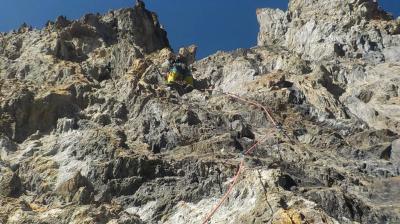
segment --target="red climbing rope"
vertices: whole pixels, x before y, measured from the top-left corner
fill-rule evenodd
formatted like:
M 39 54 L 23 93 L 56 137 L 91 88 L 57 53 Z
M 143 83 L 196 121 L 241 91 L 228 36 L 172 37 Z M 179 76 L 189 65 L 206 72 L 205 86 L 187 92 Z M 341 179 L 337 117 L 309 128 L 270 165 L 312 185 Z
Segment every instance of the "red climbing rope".
M 237 172 L 233 179 L 233 180 L 228 190 L 220 201 L 209 214 L 203 223 L 203 224 L 207 224 L 207 223 L 217 211 L 225 201 L 226 200 L 233 189 L 233 188 L 236 184 L 243 168 L 244 168 L 244 161 L 243 158 L 240 164 Z
M 208 89 L 204 89 L 207 90 L 212 91 L 216 91 L 221 93 L 230 97 L 252 105 L 260 108 L 264 111 L 267 117 L 275 127 L 279 125 L 278 124 L 273 117 L 269 109 L 266 107 L 255 101 L 250 100 L 239 96 L 239 95 L 231 93 L 220 91 L 222 90 Z
M 233 178 L 232 182 L 229 187 L 227 192 L 224 195 L 219 202 L 207 216 L 203 223 L 203 224 L 207 224 L 211 219 L 212 217 L 218 210 L 226 200 L 232 191 L 234 187 L 237 183 L 240 175 L 244 167 L 244 158 L 242 158 L 242 159 L 237 172 Z M 245 102 L 258 107 L 262 109 L 265 113 L 267 117 L 275 127 L 278 127 L 278 124 L 273 117 L 267 108 L 257 102 L 250 100 L 246 99 L 235 94 L 223 92 L 223 91 L 216 90 L 210 89 L 205 89 L 207 90 L 216 91 L 243 102 Z M 262 139 L 258 141 L 243 153 L 243 155 L 247 155 L 253 152 L 256 147 L 264 141 L 265 141 L 268 136 L 269 135 L 265 135 Z
M 248 155 L 252 153 L 258 145 L 265 141 L 267 139 L 268 135 L 265 135 L 264 138 L 263 138 L 255 143 L 254 145 L 245 151 L 244 155 Z

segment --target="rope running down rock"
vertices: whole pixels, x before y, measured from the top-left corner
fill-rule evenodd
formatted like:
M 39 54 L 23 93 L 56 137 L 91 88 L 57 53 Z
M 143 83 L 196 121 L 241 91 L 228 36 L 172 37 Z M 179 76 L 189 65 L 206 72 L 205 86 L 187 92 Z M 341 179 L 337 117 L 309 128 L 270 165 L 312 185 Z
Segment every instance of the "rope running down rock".
M 262 139 L 258 141 L 249 148 L 242 154 L 242 158 L 238 168 L 238 170 L 233 178 L 232 182 L 229 187 L 227 191 L 216 206 L 215 206 L 207 216 L 204 221 L 203 224 L 207 224 L 211 219 L 212 217 L 218 210 L 226 200 L 232 191 L 234 187 L 237 183 L 240 175 L 244 169 L 244 155 L 248 155 L 252 153 L 258 145 L 265 141 L 268 136 L 269 135 L 265 135 Z M 275 120 L 267 108 L 259 103 L 239 96 L 235 94 L 225 92 L 218 90 L 210 89 L 206 89 L 204 90 L 211 91 L 216 91 L 221 93 L 227 96 L 238 100 L 255 106 L 261 108 L 264 112 L 268 120 L 270 120 L 273 125 L 280 131 L 282 130 L 280 126 Z

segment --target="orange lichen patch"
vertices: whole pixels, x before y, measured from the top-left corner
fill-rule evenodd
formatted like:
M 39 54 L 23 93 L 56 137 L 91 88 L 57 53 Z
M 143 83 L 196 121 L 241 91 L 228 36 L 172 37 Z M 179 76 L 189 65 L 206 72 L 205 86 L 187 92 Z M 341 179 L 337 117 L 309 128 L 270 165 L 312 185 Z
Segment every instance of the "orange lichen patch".
M 75 75 L 73 81 L 73 83 L 83 83 L 87 84 L 92 83 L 82 74 L 84 73 L 79 73 Z
M 107 52 L 108 50 L 107 49 L 103 49 L 99 48 L 100 49 L 96 49 L 92 52 L 92 56 L 95 58 L 102 58 L 106 57 L 108 52 Z
M 133 61 L 130 71 L 131 74 L 137 76 L 142 75 L 150 65 L 149 62 L 143 59 L 137 59 Z
M 292 209 L 284 210 L 286 209 L 281 209 L 279 210 L 278 210 L 273 219 L 271 223 L 274 224 L 302 224 L 302 215 L 296 210 Z
M 42 86 L 42 87 L 36 98 L 40 98 L 49 94 L 54 93 L 52 94 L 63 95 L 71 95 L 72 90 L 76 87 L 74 86 L 83 85 L 89 85 L 90 81 L 85 77 L 81 74 L 76 74 L 78 75 L 74 75 L 73 79 L 68 81 L 68 82 L 58 85 L 46 85 Z
M 70 86 L 66 86 L 65 85 L 61 86 L 49 87 L 49 89 L 44 89 L 35 96 L 35 100 L 44 98 L 50 95 L 54 94 L 62 96 L 70 96 L 71 94 L 70 88 L 69 90 L 68 87 Z
M 36 157 L 38 158 L 34 158 L 30 164 L 36 164 L 33 166 L 31 165 L 25 168 L 27 170 L 31 170 L 36 173 L 40 173 L 46 178 L 43 178 L 43 180 L 40 184 L 40 188 L 44 191 L 50 191 L 56 181 L 58 174 L 58 164 L 54 161 L 45 157 Z
M 116 157 L 125 157 L 135 155 L 143 155 L 150 156 L 152 155 L 151 148 L 148 144 L 139 142 L 135 142 L 130 144 L 130 148 L 129 149 L 123 148 L 120 147 L 116 149 L 115 154 Z
M 38 204 L 34 203 L 29 203 L 29 205 L 32 210 L 33 211 L 38 213 L 42 213 L 47 211 L 48 209 L 48 208 Z
M 70 61 L 62 60 L 60 60 L 57 65 L 57 66 L 62 67 L 68 67 L 72 68 L 76 67 L 78 63 Z
M 70 91 L 72 86 L 73 85 L 60 85 L 62 86 L 57 86 L 49 90 L 50 93 L 54 93 L 60 95 L 68 95 L 72 92 Z
M 6 99 L 11 97 L 20 95 L 21 92 L 26 90 L 30 90 L 32 91 L 37 90 L 37 86 L 33 85 L 31 82 L 27 81 L 22 82 L 18 80 L 14 79 L 10 79 L 4 80 L 0 80 L 0 99 Z
M 36 169 L 36 171 L 40 173 L 47 172 L 48 172 L 49 169 L 58 169 L 58 164 L 52 160 L 45 157 L 37 157 L 32 160 L 34 162 Z
M 400 21 L 398 20 L 384 20 L 374 19 L 369 22 L 369 26 L 376 29 L 382 29 L 388 32 L 389 34 L 394 35 L 400 34 Z

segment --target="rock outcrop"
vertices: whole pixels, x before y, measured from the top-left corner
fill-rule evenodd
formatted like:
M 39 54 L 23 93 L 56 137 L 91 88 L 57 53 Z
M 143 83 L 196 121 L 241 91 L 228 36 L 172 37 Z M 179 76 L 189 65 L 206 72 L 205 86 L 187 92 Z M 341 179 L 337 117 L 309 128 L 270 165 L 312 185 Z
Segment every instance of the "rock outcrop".
M 196 81 L 193 89 L 165 86 L 161 65 L 173 54 L 166 35 L 155 14 L 146 10 L 144 4 L 99 15 L 89 14 L 75 22 L 60 16 L 55 22 L 49 22 L 43 30 L 35 30 L 24 24 L 18 31 L 0 34 L 0 223 L 202 223 L 229 187 L 240 163 L 244 162 L 243 171 L 227 200 L 211 218 L 212 223 L 400 223 L 400 218 L 400 97 L 400 41 L 399 20 L 394 20 L 371 0 L 338 1 L 318 0 L 310 1 L 290 0 L 288 11 L 261 9 L 257 11 L 260 24 L 259 44 L 253 48 L 217 53 L 199 61 L 194 60 L 197 47 L 193 46 L 179 50 L 192 68 Z M 250 100 L 264 105 L 279 125 L 274 123 Z M 243 153 L 256 142 L 260 143 L 249 156 Z M 234 99 L 223 93 L 236 94 Z
M 292 0 L 289 4 L 289 8 L 287 12 L 277 9 L 261 9 L 256 12 L 261 27 L 258 39 L 258 46 L 279 46 L 291 52 L 297 53 L 305 62 L 313 62 L 311 66 L 316 66 L 321 68 L 299 80 L 304 85 L 310 78 L 314 84 L 309 86 L 310 95 L 316 96 L 324 94 L 311 102 L 315 106 L 320 109 L 332 107 L 336 107 L 328 112 L 337 117 L 343 117 L 344 108 L 364 121 L 372 127 L 381 129 L 388 128 L 395 132 L 400 133 L 399 124 L 400 118 L 398 112 L 400 108 L 398 103 L 399 99 L 399 69 L 398 64 L 400 57 L 400 20 L 393 20 L 390 15 L 380 9 L 376 1 L 371 0 L 355 1 L 300 1 Z M 322 90 L 317 93 L 315 89 Z M 326 95 L 323 91 L 328 91 Z

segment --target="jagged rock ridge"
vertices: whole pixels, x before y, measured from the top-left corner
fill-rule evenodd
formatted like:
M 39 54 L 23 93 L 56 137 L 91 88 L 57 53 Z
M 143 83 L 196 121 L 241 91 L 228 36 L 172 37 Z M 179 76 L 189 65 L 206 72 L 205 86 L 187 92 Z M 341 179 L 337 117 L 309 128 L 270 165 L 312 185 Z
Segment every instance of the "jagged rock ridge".
M 229 199 L 211 219 L 211 223 L 400 223 L 400 162 L 399 123 L 400 49 L 399 20 L 393 20 L 371 0 L 329 1 L 325 0 L 309 1 L 291 0 L 288 11 L 261 9 L 257 11 L 260 27 L 258 47 L 230 52 L 219 52 L 192 65 L 196 81 L 194 91 L 184 93 L 165 87 L 161 65 L 172 53 L 165 32 L 159 23 L 156 15 L 139 6 L 110 12 L 104 15 L 88 15 L 74 22 L 61 17 L 41 30 L 32 30 L 25 25 L 17 32 L 0 35 L 0 223 L 200 223 L 227 189 L 240 161 L 242 152 L 261 138 L 267 137 L 251 156 L 245 156 L 246 167 Z M 258 109 L 226 97 L 219 90 L 234 93 L 268 106 L 276 119 L 282 124 L 283 133 L 276 129 Z

